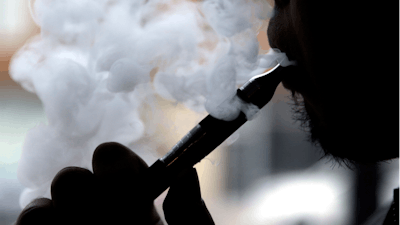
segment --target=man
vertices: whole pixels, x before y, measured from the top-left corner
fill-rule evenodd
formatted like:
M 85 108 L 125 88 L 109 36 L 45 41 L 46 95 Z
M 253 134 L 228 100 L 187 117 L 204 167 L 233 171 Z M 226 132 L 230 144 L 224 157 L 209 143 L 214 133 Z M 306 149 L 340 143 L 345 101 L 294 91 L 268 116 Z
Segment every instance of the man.
M 286 53 L 290 60 L 296 60 L 302 72 L 286 78 L 282 82 L 285 88 L 289 89 L 295 102 L 294 114 L 309 134 L 309 140 L 320 147 L 326 155 L 332 157 L 339 163 L 344 163 L 349 166 L 356 163 L 369 164 L 398 158 L 398 69 L 398 29 L 397 18 L 391 18 L 398 14 L 397 7 L 388 6 L 384 3 L 358 3 L 349 1 L 344 3 L 316 0 L 275 0 L 274 16 L 269 23 L 268 36 L 271 47 L 277 48 Z M 162 222 L 154 207 L 153 202 L 146 202 L 141 198 L 145 193 L 135 192 L 141 184 L 134 179 L 148 167 L 138 155 L 118 143 L 104 143 L 97 148 L 93 157 L 93 166 L 94 174 L 83 168 L 71 167 L 61 170 L 54 179 L 51 187 L 52 199 L 36 199 L 24 209 L 18 219 L 17 224 L 118 224 L 161 225 Z M 171 187 L 163 205 L 165 217 L 169 225 L 192 224 L 210 225 L 214 223 L 201 197 L 196 170 L 192 169 L 184 173 Z M 388 215 L 388 221 L 393 222 L 392 214 Z

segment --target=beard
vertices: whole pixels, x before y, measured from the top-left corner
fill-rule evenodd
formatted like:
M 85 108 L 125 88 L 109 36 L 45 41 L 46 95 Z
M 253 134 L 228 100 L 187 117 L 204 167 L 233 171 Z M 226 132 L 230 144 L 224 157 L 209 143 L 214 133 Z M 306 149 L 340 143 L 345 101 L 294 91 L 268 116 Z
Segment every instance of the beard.
M 300 128 L 306 135 L 305 141 L 310 143 L 315 147 L 320 150 L 322 156 L 321 156 L 319 160 L 326 159 L 333 163 L 333 167 L 337 164 L 341 168 L 343 166 L 353 170 L 357 160 L 350 159 L 346 154 L 347 151 L 343 151 L 344 149 L 336 144 L 333 144 L 338 142 L 336 141 L 332 141 L 333 135 L 317 114 L 313 108 L 308 102 L 304 100 L 303 96 L 295 91 L 291 90 L 291 95 L 289 96 L 291 108 L 292 118 L 295 122 L 300 122 Z
M 306 133 L 307 137 L 306 141 L 310 142 L 314 146 L 321 150 L 322 157 L 319 159 L 326 158 L 341 166 L 345 166 L 350 169 L 354 168 L 358 165 L 370 165 L 379 163 L 398 158 L 398 148 L 395 147 L 398 140 L 398 133 L 393 132 L 393 114 L 397 111 L 379 107 L 371 107 L 374 101 L 367 97 L 361 94 L 360 87 L 374 87 L 375 84 L 368 83 L 364 85 L 359 82 L 349 82 L 349 84 L 345 84 L 339 79 L 334 80 L 327 77 L 325 79 L 316 79 L 304 72 L 286 78 L 282 81 L 283 87 L 290 91 L 289 100 L 291 105 L 292 119 L 297 122 L 300 122 L 300 129 Z M 392 101 L 386 105 L 393 105 Z

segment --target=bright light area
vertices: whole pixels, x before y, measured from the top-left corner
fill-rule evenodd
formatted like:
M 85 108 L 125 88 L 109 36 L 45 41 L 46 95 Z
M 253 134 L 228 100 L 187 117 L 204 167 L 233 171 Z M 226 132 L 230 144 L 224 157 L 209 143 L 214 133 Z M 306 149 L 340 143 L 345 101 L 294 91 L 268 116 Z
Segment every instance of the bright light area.
M 0 46 L 0 57 L 10 57 L 14 51 L 23 45 L 28 38 L 37 33 L 38 28 L 33 21 L 29 9 L 29 0 L 0 0 L 0 33 L 1 37 Z
M 0 105 L 1 109 L 0 114 L 0 178 L 16 179 L 16 172 L 18 161 L 21 155 L 22 148 L 26 133 L 40 122 L 46 122 L 43 110 L 37 100 L 27 96 L 25 91 L 18 89 L 10 89 L 9 87 L 5 88 L 3 84 L 0 87 Z
M 298 173 L 290 173 L 278 176 L 269 177 L 264 180 L 259 182 L 248 194 L 249 199 L 245 204 L 245 210 L 241 217 L 241 224 L 246 224 L 250 223 L 254 225 L 260 224 L 264 225 L 271 224 L 277 225 L 290 224 L 295 224 L 300 221 L 313 224 L 341 224 L 339 220 L 347 217 L 346 213 L 349 209 L 349 203 L 345 200 L 341 194 L 347 192 L 349 182 L 342 177 L 331 174 L 310 172 Z
M 0 24 L 2 32 L 17 33 L 24 32 L 24 30 L 31 20 L 31 17 L 29 12 L 28 1 L 26 0 L 1 0 L 0 17 L 1 17 Z
M 305 180 L 299 182 L 282 185 L 282 187 L 273 191 L 260 200 L 259 208 L 255 212 L 257 216 L 257 220 L 262 220 L 268 217 L 276 217 L 276 218 L 288 216 L 307 214 L 325 215 L 329 213 L 328 211 L 334 199 L 334 190 L 326 184 L 320 183 L 316 181 L 309 181 Z

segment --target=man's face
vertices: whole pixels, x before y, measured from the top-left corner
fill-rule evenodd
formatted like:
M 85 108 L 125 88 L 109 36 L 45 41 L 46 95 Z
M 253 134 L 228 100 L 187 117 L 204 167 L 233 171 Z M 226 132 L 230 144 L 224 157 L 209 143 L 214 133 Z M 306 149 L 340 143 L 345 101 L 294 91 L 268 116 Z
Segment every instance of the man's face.
M 287 54 L 289 60 L 296 60 L 303 72 L 285 78 L 282 82 L 283 86 L 291 91 L 295 106 L 295 119 L 299 120 L 309 133 L 309 140 L 322 148 L 327 156 L 333 156 L 337 162 L 369 162 L 385 160 L 396 157 L 397 149 L 393 151 L 377 150 L 382 142 L 376 141 L 376 132 L 382 129 L 373 117 L 379 117 L 383 114 L 372 109 L 367 112 L 366 108 L 371 103 L 370 99 L 363 98 L 362 92 L 372 87 L 373 83 L 363 83 L 366 77 L 362 77 L 358 74 L 374 71 L 353 70 L 344 68 L 345 62 L 352 60 L 366 67 L 369 63 L 368 58 L 364 59 L 367 45 L 359 43 L 367 37 L 370 30 L 362 21 L 362 15 L 354 14 L 349 5 L 344 11 L 334 7 L 326 1 L 304 0 L 275 0 L 274 14 L 269 23 L 268 36 L 271 47 L 279 49 Z M 352 49 L 353 54 L 340 54 L 345 50 Z

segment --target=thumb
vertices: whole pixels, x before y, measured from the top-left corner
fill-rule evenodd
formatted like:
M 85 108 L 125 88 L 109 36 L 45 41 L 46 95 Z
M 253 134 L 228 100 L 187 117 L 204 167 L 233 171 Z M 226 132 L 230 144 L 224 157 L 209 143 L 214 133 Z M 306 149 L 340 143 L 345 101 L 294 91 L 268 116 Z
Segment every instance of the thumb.
M 214 222 L 201 196 L 200 187 L 197 172 L 195 168 L 191 168 L 180 175 L 176 181 L 171 185 L 163 204 L 163 208 L 166 220 L 169 225 L 185 225 L 189 224 L 210 225 L 214 225 Z

